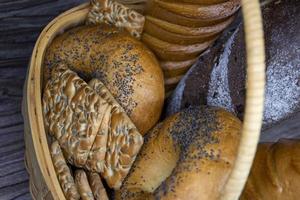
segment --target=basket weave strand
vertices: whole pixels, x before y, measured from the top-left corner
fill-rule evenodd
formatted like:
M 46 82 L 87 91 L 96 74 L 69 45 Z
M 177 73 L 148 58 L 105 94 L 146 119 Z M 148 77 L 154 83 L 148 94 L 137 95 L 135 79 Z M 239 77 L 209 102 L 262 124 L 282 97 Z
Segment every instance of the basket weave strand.
M 27 95 L 24 99 L 23 112 L 25 124 L 26 156 L 31 182 L 31 190 L 33 199 L 45 199 L 50 200 L 54 199 L 65 200 L 65 198 L 59 184 L 50 155 L 47 143 L 42 114 L 41 101 L 41 85 L 42 75 L 41 77 L 43 58 L 47 47 L 55 36 L 67 29 L 76 25 L 84 23 L 90 8 L 88 4 L 84 4 L 68 11 L 62 14 L 52 21 L 42 32 L 34 48 L 27 77 L 24 95 Z M 242 4 L 245 26 L 247 53 L 247 83 L 246 108 L 241 140 L 236 162 L 220 199 L 225 200 L 234 200 L 238 198 L 243 188 L 250 170 L 259 137 L 262 120 L 264 93 L 265 76 L 264 53 L 264 48 L 262 24 L 260 9 L 258 0 L 242 0 Z M 137 7 L 143 7 L 146 0 L 119 0 L 119 2 L 124 3 L 133 8 Z
M 237 157 L 233 170 L 226 185 L 220 200 L 237 200 L 240 196 L 250 171 L 255 154 L 257 145 L 258 144 L 263 116 L 264 95 L 265 81 L 265 56 L 262 20 L 259 1 L 257 0 L 242 0 L 242 6 L 244 21 L 247 58 L 247 80 L 246 85 L 247 89 L 246 98 L 246 106 L 241 139 Z

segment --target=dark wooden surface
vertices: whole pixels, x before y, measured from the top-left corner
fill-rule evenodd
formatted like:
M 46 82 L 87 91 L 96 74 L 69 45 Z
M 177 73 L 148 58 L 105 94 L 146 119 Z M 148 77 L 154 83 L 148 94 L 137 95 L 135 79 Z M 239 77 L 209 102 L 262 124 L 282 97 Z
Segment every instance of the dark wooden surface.
M 28 63 L 35 42 L 39 34 L 45 25 L 61 12 L 87 1 L 88 0 L 0 0 L 0 200 L 12 200 L 10 199 L 26 200 L 31 199 L 28 187 L 28 176 L 24 166 L 24 152 L 23 129 L 23 121 L 21 111 L 22 92 Z
M 24 166 L 24 152 L 23 129 L 23 121 L 21 111 L 22 92 L 28 63 L 34 44 L 43 27 L 56 16 L 63 11 L 80 4 L 87 0 L 0 0 L 0 200 L 9 200 L 13 199 L 22 200 L 26 200 L 31 199 L 28 187 L 28 176 Z M 290 119 L 283 125 L 279 125 L 266 132 L 273 133 L 272 138 L 268 137 L 261 139 L 267 141 L 273 140 L 283 134 L 290 137 L 299 137 L 300 113 Z

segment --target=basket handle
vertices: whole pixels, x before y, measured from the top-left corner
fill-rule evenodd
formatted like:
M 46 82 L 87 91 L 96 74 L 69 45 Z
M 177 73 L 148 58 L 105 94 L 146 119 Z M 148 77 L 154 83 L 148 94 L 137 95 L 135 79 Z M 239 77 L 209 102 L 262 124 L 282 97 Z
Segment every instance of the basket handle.
M 259 0 L 241 0 L 244 20 L 247 58 L 247 76 L 246 85 L 247 89 L 246 98 L 246 105 L 243 125 L 240 143 L 235 164 L 222 193 L 220 197 L 221 200 L 237 200 L 241 193 L 245 184 L 250 171 L 255 154 L 260 134 L 263 116 L 265 81 L 265 59 L 264 42 L 262 21 Z M 125 24 L 125 27 L 135 36 L 139 37 L 142 31 L 144 23 L 143 16 L 137 13 L 138 18 L 135 21 L 134 26 Z M 97 0 L 91 0 L 92 6 L 92 11 L 90 14 L 91 21 L 100 19 L 102 10 L 100 8 L 97 4 Z M 122 4 L 115 4 L 120 5 L 124 4 L 132 9 L 134 5 L 143 5 L 147 0 L 118 0 L 116 1 Z M 105 15 L 110 23 L 118 24 L 114 18 L 109 13 Z M 99 0 L 103 3 L 109 0 Z M 104 4 L 108 7 L 113 6 Z M 115 9 L 106 9 L 110 11 Z M 119 24 L 120 26 L 124 26 L 124 24 Z M 117 10 L 120 9 L 119 5 Z M 122 9 L 127 9 L 123 7 Z
M 241 138 L 237 156 L 233 170 L 231 174 L 220 198 L 222 200 L 237 200 L 239 197 L 243 189 L 249 174 L 253 161 L 259 139 L 263 117 L 264 96 L 265 86 L 265 56 L 264 41 L 262 19 L 260 8 L 259 0 L 242 0 L 242 7 L 244 22 L 246 46 L 247 58 L 247 77 L 246 88 L 247 86 L 245 115 L 243 125 Z

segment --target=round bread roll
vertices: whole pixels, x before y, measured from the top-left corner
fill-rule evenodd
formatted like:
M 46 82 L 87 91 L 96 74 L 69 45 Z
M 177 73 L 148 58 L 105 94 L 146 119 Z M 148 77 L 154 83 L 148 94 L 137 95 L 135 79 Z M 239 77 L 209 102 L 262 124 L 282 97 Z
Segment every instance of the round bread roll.
M 240 137 L 241 123 L 238 119 L 231 114 L 221 109 L 213 107 L 190 107 L 168 118 L 162 123 L 158 125 L 149 133 L 145 139 L 145 143 L 123 185 L 116 195 L 117 199 L 130 199 L 176 199 L 211 200 L 218 199 L 232 169 L 235 159 Z
M 152 52 L 146 48 L 143 44 L 134 38 L 126 31 L 107 25 L 102 25 L 80 26 L 72 29 L 55 38 L 47 50 L 45 57 L 45 64 L 44 68 L 45 72 L 44 83 L 49 79 L 50 73 L 50 69 L 58 63 L 63 62 L 70 65 L 70 69 L 76 72 L 87 81 L 93 78 L 98 78 L 103 82 L 110 92 L 123 108 L 142 134 L 146 133 L 159 119 L 163 104 L 164 98 L 164 85 L 163 74 L 158 62 Z
M 266 199 L 275 200 L 295 200 L 299 198 L 300 176 L 300 140 L 288 140 L 284 139 L 276 143 L 265 143 L 259 144 L 253 165 L 248 179 L 243 192 L 239 200 L 268 200 Z

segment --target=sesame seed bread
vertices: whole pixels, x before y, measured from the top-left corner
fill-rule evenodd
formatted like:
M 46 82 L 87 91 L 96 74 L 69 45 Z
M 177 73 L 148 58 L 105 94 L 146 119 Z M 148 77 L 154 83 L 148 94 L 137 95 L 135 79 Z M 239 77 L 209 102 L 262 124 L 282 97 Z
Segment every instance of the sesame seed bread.
M 126 31 L 109 25 L 102 24 L 100 25 L 80 26 L 67 31 L 53 40 L 46 53 L 44 64 L 44 84 L 50 78 L 50 71 L 57 63 L 64 62 L 69 64 L 71 70 L 75 71 L 87 82 L 93 78 L 96 78 L 102 81 L 117 101 L 119 103 L 142 134 L 146 133 L 158 121 L 163 106 L 164 96 L 164 85 L 163 74 L 158 62 L 153 53 L 140 42 L 134 38 Z

